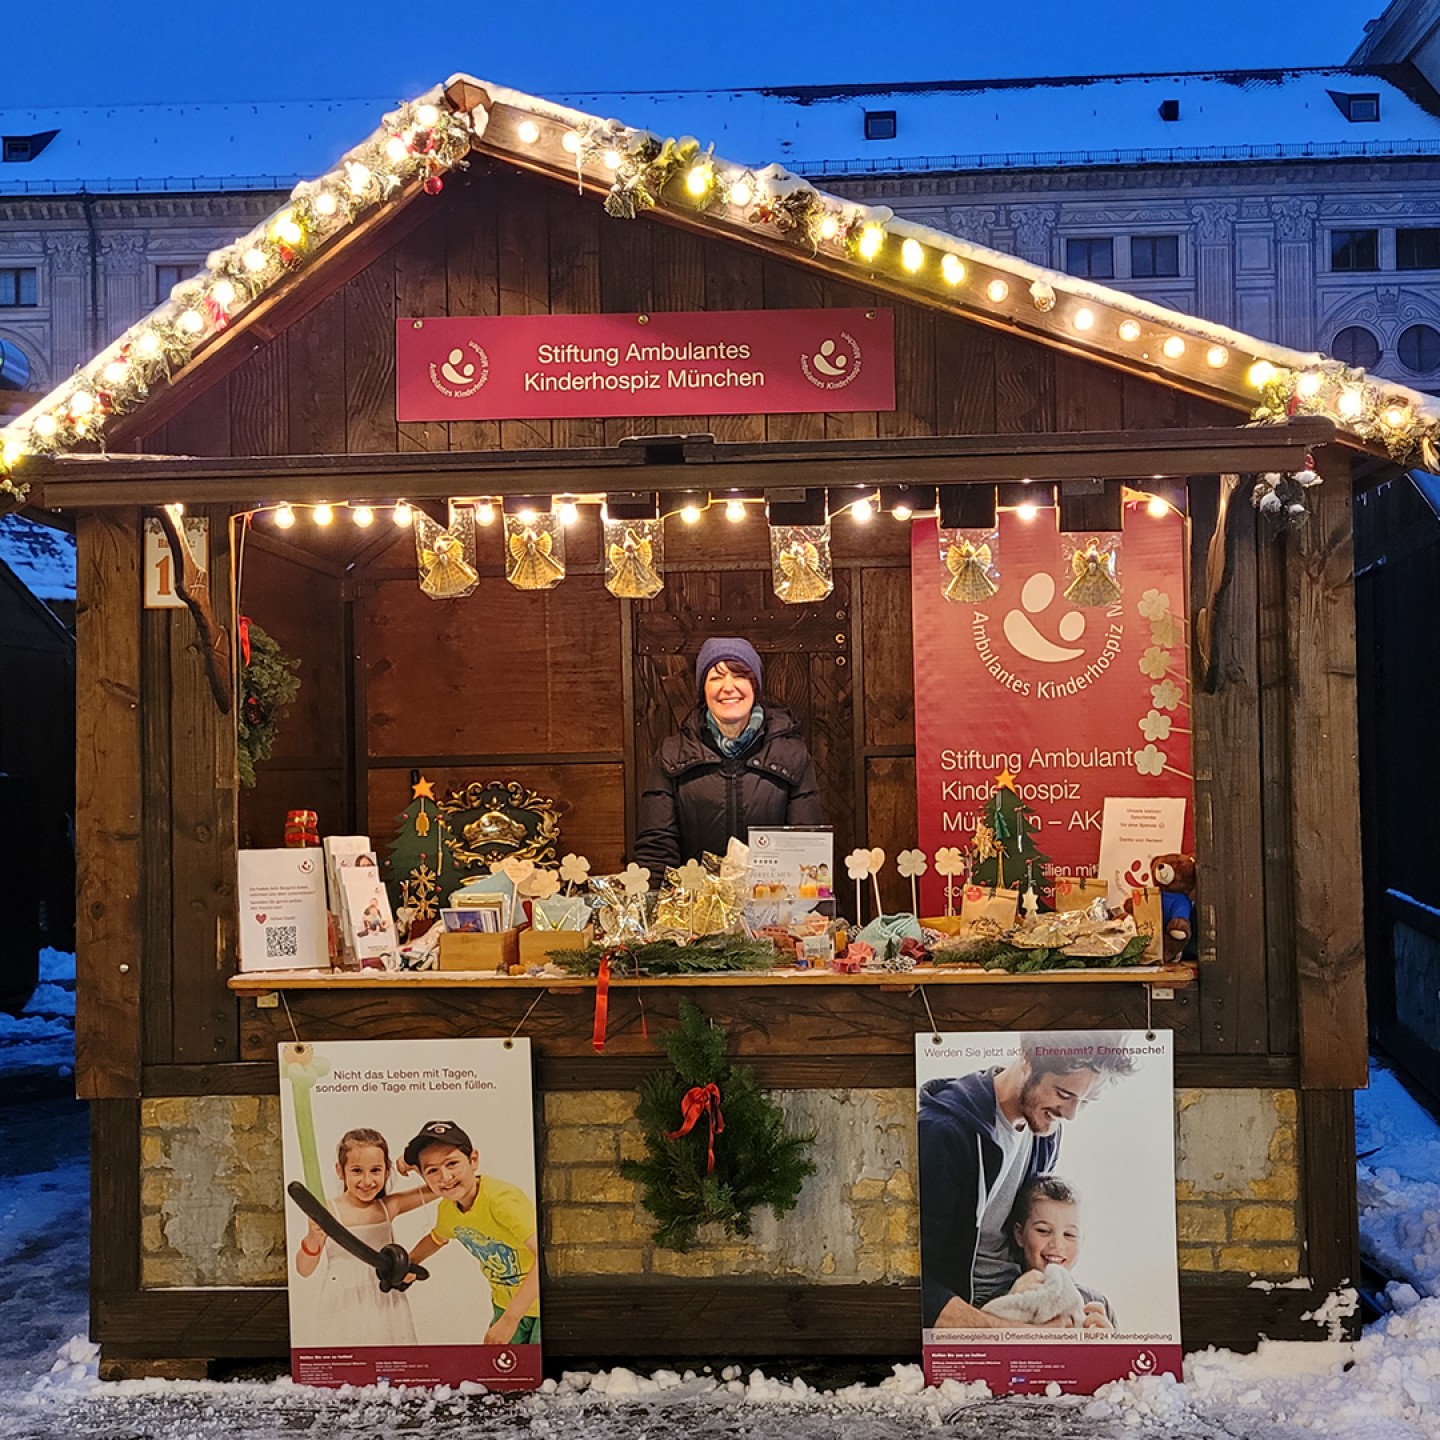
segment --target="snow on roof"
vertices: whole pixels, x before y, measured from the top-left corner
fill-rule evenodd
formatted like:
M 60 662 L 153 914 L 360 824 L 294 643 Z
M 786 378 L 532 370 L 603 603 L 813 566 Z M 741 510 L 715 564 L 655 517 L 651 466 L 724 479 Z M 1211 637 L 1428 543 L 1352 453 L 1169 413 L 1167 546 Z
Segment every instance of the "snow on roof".
M 44 136 L 57 131 L 30 161 L 0 163 L 0 195 L 106 192 L 218 191 L 288 189 L 302 177 L 323 173 L 373 125 L 375 117 L 395 103 L 369 99 L 223 104 L 128 105 L 0 110 L 0 135 L 8 138 Z
M 13 513 L 0 516 L 0 558 L 38 599 L 44 601 L 74 601 L 76 597 L 76 548 L 73 536 Z
M 704 133 L 729 157 L 748 166 L 777 161 L 802 175 L 1356 156 L 1440 154 L 1440 102 L 1422 81 L 1381 70 L 1321 69 L 942 82 L 899 85 L 648 92 L 589 92 L 554 97 L 568 107 L 594 115 L 622 115 L 628 123 L 663 134 Z M 0 195 L 287 189 L 303 177 L 323 173 L 391 102 L 367 98 L 316 101 L 0 109 L 0 135 L 18 137 L 55 135 L 30 161 L 0 164 Z M 1379 119 L 1351 122 L 1334 96 L 1378 95 Z M 897 133 L 889 140 L 865 139 L 865 112 L 894 110 Z M 1161 103 L 1178 103 L 1178 120 L 1161 119 Z
M 61 454 L 95 441 L 109 415 L 130 413 L 192 363 L 203 364 L 208 346 L 259 301 L 324 255 L 339 235 L 425 190 L 438 191 L 443 172 L 462 162 L 472 148 L 604 192 L 607 211 L 621 216 L 656 205 L 688 223 L 850 269 L 858 280 L 937 308 L 1013 326 L 1043 343 L 1087 350 L 1101 358 L 1251 410 L 1257 419 L 1280 422 L 1296 414 L 1324 414 L 1352 439 L 1383 443 L 1395 459 L 1440 471 L 1440 400 L 1311 354 L 1297 351 L 893 217 L 891 210 L 844 200 L 773 164 L 756 171 L 687 143 L 460 74 L 395 112 L 320 179 L 295 186 L 288 204 L 237 241 L 210 256 L 205 269 L 42 400 L 0 430 L 0 493 L 23 499 L 27 486 L 14 470 L 30 454 Z

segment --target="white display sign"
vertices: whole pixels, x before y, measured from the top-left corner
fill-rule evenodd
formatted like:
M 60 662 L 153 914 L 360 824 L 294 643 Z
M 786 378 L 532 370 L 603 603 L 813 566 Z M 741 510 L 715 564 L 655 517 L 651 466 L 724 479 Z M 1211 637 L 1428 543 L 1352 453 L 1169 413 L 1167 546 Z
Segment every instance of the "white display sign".
M 1107 884 L 1110 903 L 1115 906 L 1123 905 L 1136 889 L 1153 886 L 1150 868 L 1153 856 L 1182 852 L 1184 841 L 1185 799 L 1177 797 L 1105 798 L 1097 876 Z
M 328 933 L 321 852 L 310 847 L 238 851 L 238 898 L 241 971 L 329 968 Z
M 183 608 L 184 604 L 175 589 L 176 565 L 164 527 L 158 518 L 146 517 L 144 532 L 144 609 Z M 194 558 L 202 570 L 209 570 L 209 523 L 207 518 L 186 516 L 181 519 L 182 532 Z

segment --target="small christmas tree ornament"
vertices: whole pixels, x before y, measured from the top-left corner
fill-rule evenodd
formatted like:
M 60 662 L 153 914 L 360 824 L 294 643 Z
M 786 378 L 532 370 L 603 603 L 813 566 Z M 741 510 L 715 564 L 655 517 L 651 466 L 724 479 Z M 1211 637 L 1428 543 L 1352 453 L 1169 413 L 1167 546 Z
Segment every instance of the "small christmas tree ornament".
M 558 516 L 551 512 L 520 514 L 505 514 L 504 521 L 506 548 L 506 578 L 517 589 L 535 591 L 555 588 L 566 576 L 564 529 Z
M 605 585 L 616 598 L 649 599 L 660 593 L 664 584 L 662 574 L 664 525 L 663 518 L 634 520 L 606 520 L 603 529 L 606 564 Z
M 441 899 L 458 885 L 460 877 L 445 839 L 451 834 L 437 806 L 432 782 L 419 774 L 412 785 L 412 801 L 398 817 L 396 837 L 387 851 L 382 870 L 394 911 L 410 910 L 412 919 L 406 938 L 417 939 L 438 920 Z
M 990 599 L 998 590 L 998 582 L 993 563 L 994 552 L 989 537 L 981 537 L 978 532 L 940 530 L 941 555 L 950 578 L 942 587 L 942 597 L 949 603 L 980 603 Z
M 1033 865 L 1049 858 L 1035 844 L 1029 819 L 1035 812 L 1021 800 L 1015 789 L 1016 778 L 1007 768 L 996 777 L 996 788 L 977 823 L 972 847 L 974 860 L 970 878 L 972 884 L 996 890 L 1017 886 Z
M 772 558 L 772 582 L 775 595 L 783 602 L 790 604 L 810 603 L 826 599 L 834 589 L 830 547 L 830 525 L 826 524 L 807 526 L 769 526 Z
M 412 527 L 414 531 L 421 591 L 434 600 L 463 598 L 476 588 L 479 578 L 475 565 L 475 522 L 473 506 L 450 502 L 448 526 L 443 528 L 421 509 L 412 510 Z
M 1095 608 L 1110 605 L 1121 597 L 1121 588 L 1116 579 L 1118 544 L 1113 541 L 1104 545 L 1099 538 L 1093 537 L 1080 543 L 1073 544 L 1067 540 L 1068 564 L 1071 581 L 1064 593 L 1066 599 L 1083 608 Z
M 809 1154 L 816 1135 L 789 1130 L 782 1109 L 759 1089 L 751 1072 L 726 1061 L 726 1032 L 709 1023 L 697 1006 L 683 1001 L 679 1010 L 679 1028 L 660 1038 L 673 1068 L 655 1073 L 644 1084 L 636 1113 L 644 1132 L 646 1157 L 621 1162 L 621 1175 L 644 1186 L 642 1201 L 657 1222 L 653 1239 L 662 1247 L 683 1252 L 691 1248 L 702 1225 L 719 1224 L 730 1237 L 748 1237 L 753 1229 L 752 1211 L 767 1205 L 778 1219 L 795 1207 L 804 1180 L 816 1170 Z

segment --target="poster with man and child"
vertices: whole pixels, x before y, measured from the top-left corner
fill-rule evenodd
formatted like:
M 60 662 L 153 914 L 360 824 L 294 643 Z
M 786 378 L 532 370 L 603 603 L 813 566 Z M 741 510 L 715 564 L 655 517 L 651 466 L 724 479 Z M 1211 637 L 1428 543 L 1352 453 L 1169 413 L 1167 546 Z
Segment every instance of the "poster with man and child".
M 381 1383 L 426 1386 L 474 1381 L 493 1389 L 533 1389 L 541 1383 L 541 1328 L 530 1048 L 524 1039 L 285 1043 L 279 1050 L 293 1379 L 320 1386 Z
M 1078 1031 L 926 1034 L 917 1036 L 917 1097 L 924 1361 L 926 1382 L 984 1380 L 995 1393 L 1091 1392 L 1114 1378 L 1182 1372 L 1175 1220 L 1172 1052 L 1170 1031 Z

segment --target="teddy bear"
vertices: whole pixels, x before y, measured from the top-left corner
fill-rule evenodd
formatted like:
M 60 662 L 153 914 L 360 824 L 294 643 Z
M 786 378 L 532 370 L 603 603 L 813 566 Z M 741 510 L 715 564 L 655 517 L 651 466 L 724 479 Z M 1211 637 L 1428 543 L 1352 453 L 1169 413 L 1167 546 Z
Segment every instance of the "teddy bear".
M 1163 929 L 1163 958 L 1166 963 L 1173 963 L 1179 959 L 1189 943 L 1193 932 L 1193 913 L 1196 884 L 1195 856 L 1182 854 L 1165 854 L 1153 857 L 1151 864 L 1151 877 L 1161 893 Z

